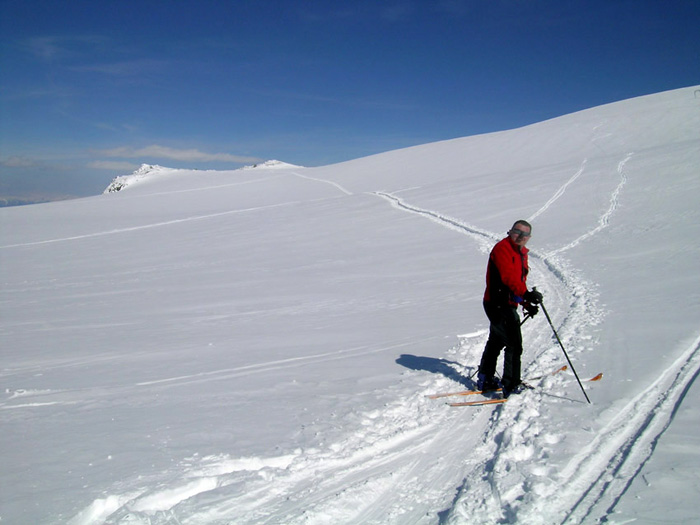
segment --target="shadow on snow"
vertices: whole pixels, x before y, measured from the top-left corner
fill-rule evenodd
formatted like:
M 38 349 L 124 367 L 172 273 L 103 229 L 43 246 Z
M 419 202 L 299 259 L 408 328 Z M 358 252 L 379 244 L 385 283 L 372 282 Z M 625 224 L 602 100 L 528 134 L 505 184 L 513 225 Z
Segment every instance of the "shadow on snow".
M 407 354 L 402 354 L 396 361 L 397 364 L 409 369 L 419 371 L 426 371 L 437 374 L 440 374 L 449 379 L 463 385 L 467 388 L 475 388 L 475 382 L 471 377 L 466 377 L 457 371 L 455 367 L 464 368 L 461 364 L 456 362 L 438 358 L 416 356 Z

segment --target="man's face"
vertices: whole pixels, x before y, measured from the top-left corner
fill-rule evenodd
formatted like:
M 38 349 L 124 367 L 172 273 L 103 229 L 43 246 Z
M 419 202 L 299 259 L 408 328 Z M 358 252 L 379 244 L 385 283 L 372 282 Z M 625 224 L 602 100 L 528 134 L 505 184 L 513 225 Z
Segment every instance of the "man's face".
M 508 232 L 512 242 L 518 246 L 523 247 L 526 245 L 530 238 L 531 234 L 531 227 L 521 224 L 517 224 Z

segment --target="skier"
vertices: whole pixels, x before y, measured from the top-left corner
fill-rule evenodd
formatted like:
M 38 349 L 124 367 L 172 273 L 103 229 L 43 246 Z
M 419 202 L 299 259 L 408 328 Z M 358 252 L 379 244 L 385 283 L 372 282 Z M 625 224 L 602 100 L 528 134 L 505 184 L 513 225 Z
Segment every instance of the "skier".
M 528 271 L 528 249 L 525 247 L 531 236 L 532 227 L 526 220 L 517 220 L 508 232 L 506 237 L 496 244 L 490 254 L 486 275 L 486 288 L 483 300 L 484 309 L 490 322 L 489 337 L 483 353 L 479 368 L 477 386 L 479 390 L 494 390 L 502 386 L 504 398 L 513 393 L 518 393 L 522 390 L 521 373 L 522 335 L 520 328 L 520 318 L 516 309 L 520 304 L 531 318 L 539 312 L 538 304 L 542 301 L 542 294 L 535 290 L 528 290 L 526 282 Z M 498 356 L 505 347 L 503 373 L 501 384 L 494 378 Z

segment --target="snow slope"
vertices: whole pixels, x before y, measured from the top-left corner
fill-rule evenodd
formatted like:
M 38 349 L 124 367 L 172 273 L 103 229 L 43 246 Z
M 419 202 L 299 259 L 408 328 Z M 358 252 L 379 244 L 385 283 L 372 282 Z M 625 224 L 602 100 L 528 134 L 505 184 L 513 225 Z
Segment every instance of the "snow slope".
M 629 523 L 691 523 L 697 519 L 693 503 L 699 490 L 700 440 L 697 435 L 700 357 L 699 232 L 700 88 L 695 87 L 619 102 L 515 130 L 424 145 L 324 167 L 203 172 L 161 169 L 163 175 L 100 197 L 0 210 L 1 317 L 0 432 L 0 517 L 3 523 L 132 524 L 296 524 Z M 593 403 L 588 405 L 570 371 L 534 381 L 539 387 L 496 407 L 451 408 L 425 394 L 471 387 L 488 327 L 480 305 L 488 250 L 519 217 L 533 221 L 530 283 L 542 291 L 548 311 L 582 379 L 604 372 L 603 381 L 584 384 Z M 523 325 L 525 377 L 544 375 L 566 363 L 546 319 L 541 315 Z

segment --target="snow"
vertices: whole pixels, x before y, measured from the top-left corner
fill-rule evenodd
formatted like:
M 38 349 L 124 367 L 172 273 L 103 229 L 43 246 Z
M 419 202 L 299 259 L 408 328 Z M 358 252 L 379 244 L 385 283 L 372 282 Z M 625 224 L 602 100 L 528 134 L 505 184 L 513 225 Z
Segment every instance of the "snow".
M 1 523 L 51 524 L 298 524 L 697 523 L 694 501 L 700 489 L 700 442 L 697 437 L 700 360 L 699 228 L 700 88 L 692 87 L 611 104 L 519 129 L 408 148 L 316 169 L 276 164 L 223 172 L 144 167 L 126 178 L 128 190 L 72 201 L 0 209 L 0 333 L 3 359 L 0 374 Z M 497 406 L 452 408 L 426 394 L 470 388 L 489 328 L 481 306 L 487 253 L 517 218 L 533 222 L 530 283 L 543 292 L 548 312 L 582 380 L 604 372 L 602 381 L 585 383 L 589 405 L 570 371 L 548 374 L 567 363 L 543 314 L 524 324 L 524 376 L 537 377 L 536 388 Z
M 152 181 L 155 179 L 170 175 L 177 171 L 157 165 L 142 164 L 139 168 L 129 175 L 117 176 L 108 186 L 103 193 L 111 193 L 120 191 L 139 183 L 146 181 Z
M 262 163 L 249 166 L 246 166 L 240 169 L 248 170 L 251 169 L 282 169 L 297 168 L 301 168 L 302 166 L 295 165 L 277 160 L 269 160 Z
M 207 172 L 167 168 L 157 165 L 142 164 L 139 168 L 129 175 L 118 176 L 110 183 L 103 193 L 114 193 L 132 187 L 136 184 L 144 183 L 160 183 L 161 179 L 166 177 L 170 179 L 180 177 L 184 177 L 191 179 L 198 175 L 206 175 Z M 238 169 L 243 170 L 281 170 L 293 168 L 300 168 L 302 167 L 276 160 L 270 160 L 262 163 L 244 167 Z M 219 172 L 215 176 L 220 177 L 224 172 Z M 207 190 L 213 189 L 211 187 L 204 184 Z M 235 176 L 237 170 L 234 170 L 231 176 Z

